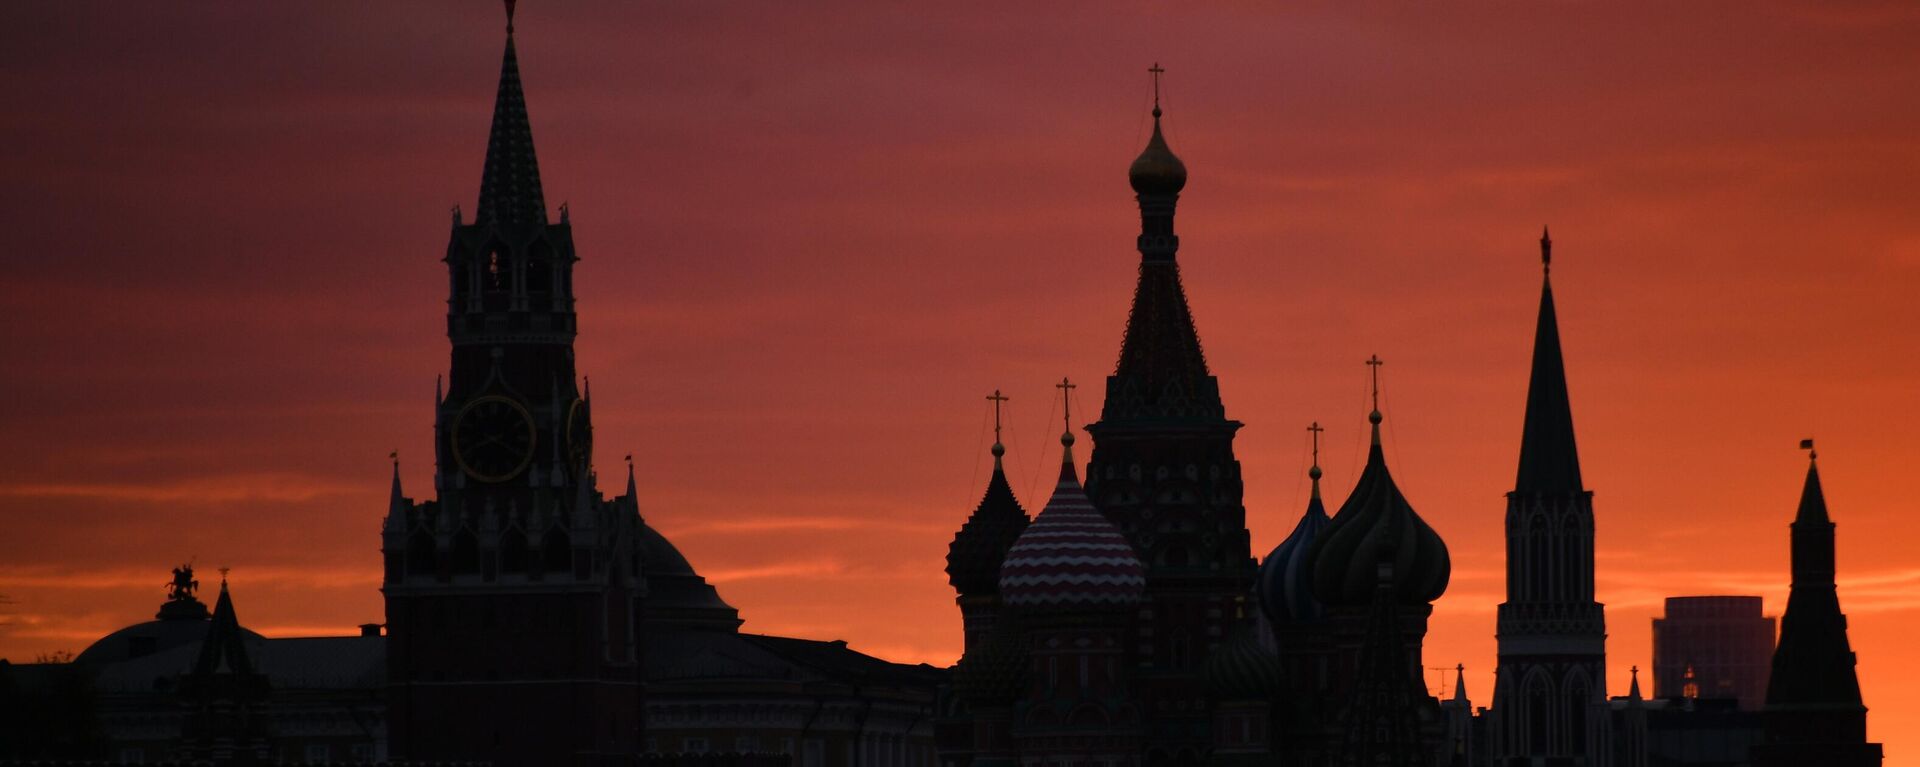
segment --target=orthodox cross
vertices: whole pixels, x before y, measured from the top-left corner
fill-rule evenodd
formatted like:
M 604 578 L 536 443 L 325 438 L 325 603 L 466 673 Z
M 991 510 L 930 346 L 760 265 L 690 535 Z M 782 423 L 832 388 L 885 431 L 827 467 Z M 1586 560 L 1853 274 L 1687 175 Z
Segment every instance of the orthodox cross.
M 1159 95 L 1160 77 L 1165 71 L 1156 61 L 1153 66 L 1148 69 L 1152 78 L 1154 102 L 1154 107 L 1156 111 L 1159 109 Z
M 1063 420 L 1068 434 L 1072 433 L 1070 410 L 1071 390 L 1077 388 L 1076 384 L 1071 383 L 1069 379 L 1063 377 L 1062 381 L 1054 386 L 1062 390 L 1063 394 Z
M 1010 398 L 1003 395 L 1000 390 L 996 389 L 994 393 L 985 398 L 993 402 L 994 414 L 995 444 L 1001 443 L 1001 404 L 1010 400 Z
M 1378 402 L 1378 377 L 1379 367 L 1385 363 L 1378 358 L 1377 355 L 1372 355 L 1365 363 L 1371 368 L 1372 388 L 1372 401 L 1374 410 L 1378 411 L 1379 407 Z
M 1318 458 L 1320 434 L 1325 430 L 1315 421 L 1307 429 L 1312 435 L 1313 449 L 1312 447 L 1313 461 L 1313 465 L 1317 466 L 1318 462 Z

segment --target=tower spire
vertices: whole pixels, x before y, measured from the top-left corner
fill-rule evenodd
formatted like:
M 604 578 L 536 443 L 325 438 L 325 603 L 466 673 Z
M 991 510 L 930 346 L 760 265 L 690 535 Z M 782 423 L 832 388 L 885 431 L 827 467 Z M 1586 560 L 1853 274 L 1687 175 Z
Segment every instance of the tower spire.
M 1564 365 L 1550 280 L 1543 280 L 1542 296 L 1539 310 L 1516 489 L 1520 493 L 1578 493 L 1584 490 L 1580 471 Z M 1541 241 L 1543 264 L 1550 265 L 1551 242 L 1544 230 Z
M 479 203 L 474 214 L 477 225 L 546 224 L 547 216 L 517 59 L 513 31 L 514 2 L 507 0 L 506 5 L 508 19 L 507 38 L 483 173 Z
M 1543 224 L 1543 230 L 1540 242 L 1543 267 L 1543 273 L 1550 273 L 1551 263 L 1551 241 L 1549 232 L 1547 227 Z

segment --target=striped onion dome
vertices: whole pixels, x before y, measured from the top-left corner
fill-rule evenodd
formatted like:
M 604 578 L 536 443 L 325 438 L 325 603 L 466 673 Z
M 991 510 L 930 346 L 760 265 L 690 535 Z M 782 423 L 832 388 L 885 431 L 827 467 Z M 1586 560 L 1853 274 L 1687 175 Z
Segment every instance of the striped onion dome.
M 1090 502 L 1073 468 L 1069 435 L 1058 486 L 1046 506 L 1019 537 L 1006 556 L 1000 572 L 1000 594 L 1005 604 L 1027 608 L 1124 606 L 1135 605 L 1145 596 L 1144 567 L 1127 540 Z
M 1400 605 L 1431 603 L 1444 593 L 1450 578 L 1450 558 L 1445 542 L 1413 509 L 1392 478 L 1385 462 L 1379 436 L 1380 413 L 1376 410 L 1369 417 L 1373 424 L 1372 442 L 1367 463 L 1353 492 L 1310 549 L 1307 564 L 1314 596 L 1325 606 L 1365 607 L 1372 604 L 1383 558 L 1392 561 L 1392 598 Z
M 1307 555 L 1314 542 L 1330 522 L 1322 501 L 1320 486 L 1321 469 L 1316 465 L 1308 471 L 1312 481 L 1312 493 L 1307 509 L 1290 535 L 1272 550 L 1262 563 L 1256 584 L 1258 602 L 1268 620 L 1276 626 L 1313 621 L 1323 616 L 1323 608 L 1312 594 L 1307 575 Z

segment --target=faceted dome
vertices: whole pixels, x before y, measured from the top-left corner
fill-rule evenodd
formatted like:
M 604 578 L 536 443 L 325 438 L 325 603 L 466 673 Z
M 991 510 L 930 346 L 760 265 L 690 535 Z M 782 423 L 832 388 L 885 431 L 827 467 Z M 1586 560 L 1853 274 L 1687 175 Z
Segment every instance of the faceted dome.
M 1253 630 L 1247 626 L 1238 629 L 1214 651 L 1205 664 L 1204 673 L 1210 696 L 1217 701 L 1237 701 L 1268 700 L 1282 693 L 1282 669 L 1277 655 L 1261 643 Z
M 1006 604 L 1024 608 L 1097 607 L 1124 607 L 1138 604 L 1145 592 L 1144 567 L 1124 535 L 1092 505 L 1074 473 L 1069 452 L 1053 497 L 1012 546 L 1000 570 L 1000 595 Z
M 1381 450 L 1376 413 L 1373 439 L 1366 466 L 1353 492 L 1307 554 L 1312 591 L 1321 604 L 1331 606 L 1368 606 L 1378 582 L 1378 566 L 1386 554 L 1391 556 L 1395 602 L 1408 605 L 1430 603 L 1445 591 L 1450 575 L 1450 561 L 1446 545 L 1437 533 L 1413 510 L 1390 476 Z
M 1187 179 L 1187 171 L 1182 161 L 1170 151 L 1163 136 L 1159 120 L 1161 113 L 1157 105 L 1154 110 L 1154 129 L 1148 145 L 1129 168 L 1129 182 L 1138 195 L 1175 195 L 1183 189 Z
M 960 595 L 992 595 L 998 592 L 1001 566 L 1009 550 L 1029 524 L 1029 518 L 1014 496 L 996 455 L 994 470 L 984 497 L 950 544 L 947 565 L 950 583 Z
M 1312 594 L 1307 570 L 1309 550 L 1330 522 L 1320 496 L 1316 466 L 1313 493 L 1308 507 L 1291 534 L 1270 552 L 1261 565 L 1256 584 L 1256 590 L 1261 610 L 1274 625 L 1281 625 L 1311 621 L 1320 618 L 1324 610 Z

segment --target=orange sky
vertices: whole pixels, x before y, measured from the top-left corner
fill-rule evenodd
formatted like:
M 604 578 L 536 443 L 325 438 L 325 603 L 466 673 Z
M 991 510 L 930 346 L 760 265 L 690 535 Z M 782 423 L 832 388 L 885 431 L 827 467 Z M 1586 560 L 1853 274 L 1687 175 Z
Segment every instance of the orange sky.
M 984 487 L 987 391 L 1013 395 L 1009 473 L 1031 511 L 1057 458 L 1050 382 L 1074 376 L 1091 414 L 1118 349 L 1134 273 L 1137 217 L 1123 171 L 1147 136 L 1146 65 L 1167 65 L 1167 136 L 1192 173 L 1178 216 L 1187 289 L 1230 415 L 1247 423 L 1238 440 L 1256 551 L 1278 543 L 1305 504 L 1306 423 L 1326 424 L 1329 505 L 1344 497 L 1361 464 L 1367 354 L 1383 356 L 1388 458 L 1402 489 L 1451 546 L 1456 571 L 1427 638 L 1428 665 L 1466 664 L 1475 703 L 1489 702 L 1505 493 L 1513 481 L 1539 277 L 1535 240 L 1543 222 L 1556 233 L 1555 282 L 1585 476 L 1597 495 L 1600 599 L 1609 605 L 1611 692 L 1651 656 L 1649 622 L 1665 595 L 1760 593 L 1773 614 L 1785 605 L 1787 534 L 1805 465 L 1796 440 L 1814 435 L 1839 536 L 1841 584 L 1875 737 L 1899 766 L 1920 750 L 1920 650 L 1920 561 L 1910 544 L 1920 302 L 1920 9 L 1849 0 L 1808 9 L 1773 2 L 1356 4 L 1279 12 L 1265 3 L 1030 8 L 1025 4 L 879 9 L 809 5 L 523 4 L 519 48 L 549 202 L 571 201 L 581 269 L 581 369 L 593 378 L 601 453 L 636 455 L 644 511 L 761 631 L 839 639 L 893 660 L 951 662 L 961 641 L 942 567 L 946 543 Z M 432 385 L 448 358 L 442 323 L 447 208 L 474 201 L 502 40 L 492 5 L 55 4 L 13 8 L 0 32 L 0 223 L 5 223 L 0 434 L 0 594 L 8 595 L 0 656 L 74 649 L 153 612 L 171 564 L 231 565 L 242 620 L 269 634 L 340 633 L 381 617 L 377 550 L 389 450 L 400 449 L 411 495 L 428 494 Z

